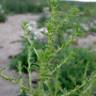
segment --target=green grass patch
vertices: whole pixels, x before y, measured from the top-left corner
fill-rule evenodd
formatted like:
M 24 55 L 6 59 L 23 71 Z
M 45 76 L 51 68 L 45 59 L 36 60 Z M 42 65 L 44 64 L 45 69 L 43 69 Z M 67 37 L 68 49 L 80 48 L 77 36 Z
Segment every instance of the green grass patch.
M 41 0 L 34 1 L 36 0 L 2 0 L 0 1 L 2 5 L 3 5 L 5 9 L 9 14 L 9 12 L 13 13 L 11 12 L 16 13 L 26 13 L 31 12 L 35 13 L 42 12 L 44 5 L 43 1 L 44 2 L 43 0 L 39 1 Z

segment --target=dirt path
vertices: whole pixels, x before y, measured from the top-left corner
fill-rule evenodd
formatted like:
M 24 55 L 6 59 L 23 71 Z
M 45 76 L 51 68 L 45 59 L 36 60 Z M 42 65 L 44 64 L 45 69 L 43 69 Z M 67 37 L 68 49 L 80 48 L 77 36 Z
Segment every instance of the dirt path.
M 21 48 L 21 41 L 20 43 L 21 37 L 23 33 L 21 26 L 22 22 L 27 20 L 28 21 L 35 21 L 37 20 L 39 16 L 38 15 L 34 15 L 28 14 L 26 15 L 19 15 L 9 16 L 7 21 L 4 23 L 0 23 L 0 68 L 6 68 L 6 72 L 4 73 L 9 73 L 7 74 L 12 76 L 14 74 L 8 69 L 7 65 L 8 66 L 9 61 L 8 56 L 14 55 L 13 56 L 19 53 Z M 0 79 L 0 96 L 17 96 L 18 86 L 10 83 L 10 82 L 7 81 L 1 78 Z

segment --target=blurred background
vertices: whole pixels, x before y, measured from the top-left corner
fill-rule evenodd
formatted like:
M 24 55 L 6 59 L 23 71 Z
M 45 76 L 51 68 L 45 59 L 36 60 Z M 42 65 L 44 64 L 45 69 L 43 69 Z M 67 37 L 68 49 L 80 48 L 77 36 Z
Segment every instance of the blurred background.
M 42 38 L 42 36 L 41 31 L 45 29 L 46 29 L 47 22 L 50 20 L 51 16 L 51 8 L 48 2 L 48 0 L 0 0 L 0 68 L 6 69 L 5 72 L 8 76 L 11 76 L 15 73 L 11 71 L 10 71 L 8 65 L 10 63 L 10 59 L 11 59 L 16 56 L 21 52 L 22 48 L 22 39 L 23 33 L 22 26 L 23 22 L 28 22 L 31 27 L 32 32 L 36 34 L 36 36 Z M 60 13 L 65 14 L 69 12 L 69 9 L 75 6 L 79 10 L 76 18 L 72 19 L 71 24 L 72 25 L 75 21 L 75 23 L 78 22 L 82 31 L 79 33 L 78 34 L 78 40 L 73 42 L 76 44 L 81 48 L 91 48 L 94 50 L 95 50 L 96 44 L 96 3 L 91 3 L 73 2 L 66 1 L 60 0 L 62 1 L 58 3 L 58 9 L 62 12 Z M 0 77 L 0 96 L 17 96 L 18 92 L 18 86 L 16 85 L 11 84 L 11 83 L 4 80 Z M 15 58 L 17 59 L 13 60 L 14 64 L 12 65 L 10 66 L 14 67 L 15 62 L 16 64 L 18 59 L 19 58 Z M 25 52 L 23 57 L 23 54 L 19 59 L 26 60 L 24 56 L 25 56 L 26 53 Z M 67 31 L 69 35 L 72 30 L 66 30 L 66 33 Z M 70 27 L 69 25 L 68 29 Z M 26 62 L 25 60 L 24 62 Z

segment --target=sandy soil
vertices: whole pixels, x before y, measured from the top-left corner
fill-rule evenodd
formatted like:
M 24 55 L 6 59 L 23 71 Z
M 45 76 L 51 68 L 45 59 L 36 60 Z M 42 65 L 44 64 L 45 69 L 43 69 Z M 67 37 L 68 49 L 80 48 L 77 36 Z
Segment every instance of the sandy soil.
M 11 72 L 8 68 L 9 59 L 8 58 L 9 56 L 13 56 L 19 53 L 21 49 L 21 37 L 23 33 L 23 31 L 21 27 L 22 22 L 27 20 L 28 21 L 35 21 L 37 20 L 39 16 L 37 15 L 25 14 L 27 15 L 19 15 L 9 16 L 7 21 L 4 23 L 0 23 L 0 68 L 4 68 L 6 69 L 5 74 L 12 76 L 15 74 Z M 5 79 L 0 78 L 0 96 L 17 96 L 18 90 L 18 86 L 13 84 L 8 81 L 4 80 Z
M 90 49 L 95 50 L 96 48 L 96 33 L 91 33 L 86 36 L 87 37 L 78 38 L 77 42 L 79 47 L 88 48 L 92 48 Z

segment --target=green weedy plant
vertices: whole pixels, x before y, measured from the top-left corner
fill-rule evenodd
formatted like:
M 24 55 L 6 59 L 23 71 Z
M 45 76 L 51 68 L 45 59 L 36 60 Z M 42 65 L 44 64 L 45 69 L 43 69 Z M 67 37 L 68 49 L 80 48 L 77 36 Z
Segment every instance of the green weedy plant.
M 64 14 L 63 14 L 61 9 L 60 11 L 59 7 L 62 9 L 62 6 L 57 5 L 59 4 L 59 1 L 55 1 L 51 0 L 49 1 L 51 12 L 51 17 L 47 27 L 48 31 L 48 39 L 46 45 L 47 46 L 37 48 L 35 44 L 37 43 L 31 38 L 33 37 L 30 38 L 28 27 L 26 23 L 24 23 L 23 27 L 24 31 L 24 35 L 25 45 L 27 45 L 25 49 L 27 55 L 26 59 L 25 57 L 27 66 L 25 66 L 28 76 L 28 86 L 25 86 L 23 80 L 24 82 L 23 75 L 23 65 L 22 60 L 18 59 L 18 64 L 17 66 L 20 77 L 19 79 L 14 82 L 19 84 L 21 96 L 25 93 L 29 96 L 93 96 L 93 92 L 96 86 L 95 87 L 96 81 L 96 66 L 95 68 L 96 57 L 94 53 L 93 53 L 89 50 L 81 48 L 77 48 L 76 46 L 72 44 L 74 40 L 77 36 L 80 31 L 79 28 L 78 23 L 76 24 L 77 23 L 72 24 L 71 21 L 74 18 L 76 18 L 76 14 L 78 14 L 78 9 L 74 7 L 69 9 L 68 13 Z M 31 75 L 32 71 L 36 71 L 37 72 L 39 76 L 38 77 L 37 84 L 35 88 L 32 87 L 32 77 Z M 70 26 L 74 28 L 74 29 L 73 33 L 69 34 L 66 35 L 66 31 L 69 27 L 69 23 L 70 25 Z M 13 79 L 7 78 L 7 80 L 13 81 Z M 35 59 L 32 57 L 35 57 L 36 55 L 36 61 L 34 62 Z M 1 74 L 1 76 L 5 78 L 6 80 L 6 77 Z M 31 56 L 34 52 L 35 56 Z
M 71 25 L 70 20 L 72 20 L 78 12 L 79 11 L 75 8 L 70 9 L 70 10 L 67 15 L 62 15 L 58 12 L 61 12 L 56 8 L 58 7 L 56 1 L 55 3 L 50 1 L 51 7 L 51 19 L 48 24 L 48 41 L 45 49 L 41 49 L 37 50 L 35 48 L 35 52 L 37 56 L 37 63 L 39 66 L 39 79 L 38 84 L 36 89 L 32 89 L 30 85 L 30 87 L 29 96 L 33 95 L 34 96 L 86 96 L 92 96 L 93 84 L 94 86 L 95 80 L 95 73 L 94 75 L 95 69 L 95 61 L 96 59 L 91 57 L 91 52 L 89 52 L 85 49 L 82 49 L 76 48 L 73 46 L 72 48 L 72 41 L 74 41 L 75 36 L 77 36 L 79 31 L 80 31 L 78 26 L 76 25 L 78 24 L 74 24 L 74 33 L 70 34 L 68 34 L 67 39 L 63 39 L 64 37 L 64 31 L 65 31 L 66 34 L 66 28 L 67 30 L 70 23 L 70 27 Z M 65 27 L 65 30 L 64 30 L 62 30 L 62 27 Z M 89 90 L 87 92 L 85 89 L 85 88 Z M 30 65 L 30 62 L 27 64 Z M 30 73 L 31 74 L 29 70 L 28 73 Z M 90 88 L 90 84 L 91 82 L 91 86 Z M 29 75 L 30 78 L 32 77 Z M 29 82 L 31 82 L 31 79 L 30 80 Z M 92 55 L 94 55 L 93 53 Z M 28 57 L 30 57 L 29 55 Z M 29 59 L 28 61 L 30 61 Z M 91 80 L 90 78 L 91 76 Z M 62 18 L 59 18 L 60 17 Z M 64 24 L 66 25 L 63 25 Z M 29 68 L 30 70 L 30 67 Z M 31 86 L 31 83 L 30 84 Z
M 29 28 L 27 27 L 30 27 L 28 23 L 29 22 L 24 22 L 22 25 L 22 27 L 24 31 L 24 36 L 22 38 L 22 43 L 23 47 L 21 52 L 19 54 L 12 58 L 11 62 L 9 63 L 11 63 L 10 66 L 11 69 L 14 69 L 18 71 L 18 60 L 20 60 L 22 65 L 22 72 L 26 73 L 29 71 L 27 70 L 28 64 L 28 57 L 30 53 L 30 57 L 31 61 L 30 60 L 32 67 L 31 65 L 32 70 L 33 70 L 35 66 L 38 70 L 37 57 L 37 56 L 35 52 L 35 48 L 38 49 L 42 48 L 43 50 L 45 47 L 44 43 L 43 43 L 39 41 L 38 42 L 38 38 L 37 40 L 36 38 Z
M 1 4 L 0 5 L 0 22 L 4 22 L 6 19 L 5 12 Z

